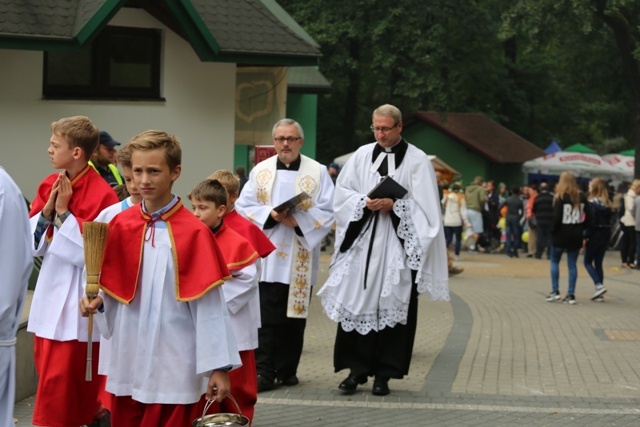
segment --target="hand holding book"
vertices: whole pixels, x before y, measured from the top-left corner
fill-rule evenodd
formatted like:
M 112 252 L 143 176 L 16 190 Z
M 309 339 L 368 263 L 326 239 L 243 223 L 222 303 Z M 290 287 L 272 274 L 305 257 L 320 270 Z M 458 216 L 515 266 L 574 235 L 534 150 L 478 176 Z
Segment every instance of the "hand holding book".
M 288 209 L 290 214 L 295 212 L 301 204 L 310 198 L 309 194 L 305 192 L 302 192 L 297 195 L 291 198 L 277 206 L 272 209 L 277 213 L 281 213 Z
M 394 200 L 403 198 L 407 194 L 408 190 L 401 185 L 390 176 L 385 177 L 366 195 L 371 199 L 389 198 Z

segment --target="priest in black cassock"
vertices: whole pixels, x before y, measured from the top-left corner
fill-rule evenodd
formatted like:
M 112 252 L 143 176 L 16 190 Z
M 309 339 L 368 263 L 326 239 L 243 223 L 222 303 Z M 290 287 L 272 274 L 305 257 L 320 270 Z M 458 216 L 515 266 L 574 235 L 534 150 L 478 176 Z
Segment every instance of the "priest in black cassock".
M 328 279 L 319 292 L 325 313 L 339 324 L 334 349 L 334 367 L 336 372 L 349 368 L 349 375 L 338 387 L 348 393 L 354 392 L 359 384 L 365 384 L 370 376 L 374 377 L 372 394 L 382 396 L 390 393 L 388 382 L 390 378 L 399 379 L 408 374 L 416 329 L 418 294 L 427 293 L 432 300 L 449 300 L 447 260 L 446 248 L 435 172 L 426 154 L 402 138 L 402 116 L 398 108 L 389 104 L 378 107 L 373 113 L 371 129 L 377 141 L 359 148 L 345 164 L 337 180 L 334 196 L 334 208 L 337 224 L 335 248 Z M 407 194 L 399 198 L 392 197 L 371 199 L 366 195 L 387 175 L 407 190 Z

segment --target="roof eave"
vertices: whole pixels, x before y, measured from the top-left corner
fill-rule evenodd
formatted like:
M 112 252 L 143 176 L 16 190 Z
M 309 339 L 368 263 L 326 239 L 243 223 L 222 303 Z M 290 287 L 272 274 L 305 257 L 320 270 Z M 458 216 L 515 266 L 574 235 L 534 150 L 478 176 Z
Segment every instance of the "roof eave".
M 236 52 L 222 52 L 218 55 L 201 60 L 209 62 L 223 62 L 236 63 L 240 65 L 289 66 L 318 66 L 320 57 L 319 56 L 299 55 L 291 55 L 272 53 Z
M 486 152 L 481 150 L 474 146 L 468 143 L 462 138 L 459 137 L 441 124 L 433 120 L 429 117 L 425 115 L 420 114 L 420 112 L 415 112 L 412 116 L 417 122 L 421 122 L 426 123 L 432 126 L 442 133 L 457 141 L 462 144 L 467 148 L 481 155 L 485 158 L 491 162 L 496 163 L 508 163 L 501 159 L 497 158 L 490 154 Z
M 288 85 L 287 90 L 288 93 L 312 94 L 324 94 L 331 93 L 334 88 L 324 86 L 310 85 Z

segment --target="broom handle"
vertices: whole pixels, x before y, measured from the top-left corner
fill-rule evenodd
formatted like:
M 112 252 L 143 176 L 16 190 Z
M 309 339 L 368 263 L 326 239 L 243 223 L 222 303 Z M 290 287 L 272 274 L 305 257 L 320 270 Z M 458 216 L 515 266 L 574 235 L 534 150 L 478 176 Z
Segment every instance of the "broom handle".
M 88 334 L 87 349 L 86 364 L 85 381 L 89 382 L 92 381 L 92 343 L 93 321 L 93 314 L 90 313 L 88 319 Z

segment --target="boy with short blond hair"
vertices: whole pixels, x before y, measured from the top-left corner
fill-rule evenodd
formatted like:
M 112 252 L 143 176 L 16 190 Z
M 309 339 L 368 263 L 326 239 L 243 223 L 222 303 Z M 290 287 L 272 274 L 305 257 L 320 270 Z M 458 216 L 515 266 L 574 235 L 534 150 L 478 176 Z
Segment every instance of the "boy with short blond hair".
M 120 427 L 165 427 L 191 425 L 192 421 L 202 415 L 205 397 L 219 402 L 230 393 L 228 371 L 241 365 L 227 307 L 219 287 L 230 275 L 223 256 L 211 231 L 184 207 L 180 198 L 172 194 L 172 186 L 181 174 L 181 147 L 177 138 L 162 131 L 146 131 L 134 137 L 129 144 L 134 182 L 143 199 L 142 203 L 116 215 L 110 223 L 100 277 L 102 293 L 92 301 L 82 298 L 80 308 L 83 315 L 94 314 L 102 335 L 111 339 L 111 357 L 108 364 L 106 390 L 114 395 L 112 402 L 112 425 Z
M 34 348 L 35 365 L 39 378 L 32 424 L 47 426 L 78 426 L 92 423 L 101 410 L 98 395 L 102 381 L 85 382 L 86 349 L 88 322 L 78 314 L 77 301 L 84 293 L 82 274 L 84 266 L 84 253 L 82 235 L 83 223 L 94 220 L 101 210 L 118 201 L 112 189 L 88 163 L 99 142 L 99 129 L 85 116 L 76 116 L 61 119 L 51 124 L 51 135 L 48 153 L 53 167 L 64 171 L 49 175 L 39 186 L 30 211 L 31 231 L 33 235 L 33 256 L 44 256 L 29 314 L 28 331 L 35 333 Z M 93 352 L 98 354 L 97 333 L 94 337 Z M 97 357 L 92 364 L 93 375 L 97 375 Z
M 207 179 L 199 183 L 189 194 L 195 216 L 201 220 L 215 235 L 216 239 L 224 254 L 232 278 L 226 281 L 223 288 L 226 302 L 231 314 L 231 319 L 243 366 L 229 373 L 231 384 L 231 393 L 238 403 L 241 413 L 252 420 L 257 399 L 257 377 L 254 350 L 258 345 L 258 329 L 260 325 L 260 314 L 256 262 L 259 256 L 254 247 L 246 239 L 229 227 L 224 219 L 227 208 L 227 192 L 222 184 L 216 180 Z M 223 402 L 222 412 L 236 412 L 236 408 Z

